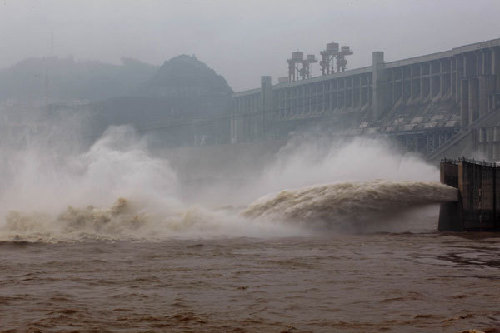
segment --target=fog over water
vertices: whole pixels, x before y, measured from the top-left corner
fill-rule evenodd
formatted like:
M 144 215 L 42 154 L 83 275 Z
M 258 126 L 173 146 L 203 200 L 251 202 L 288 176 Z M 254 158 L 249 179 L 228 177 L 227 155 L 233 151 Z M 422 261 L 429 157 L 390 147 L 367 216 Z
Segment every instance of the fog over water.
M 289 53 L 298 50 L 318 55 L 333 40 L 354 50 L 346 69 L 372 65 L 371 51 L 383 51 L 388 62 L 500 37 L 500 1 L 422 0 L 316 0 L 312 1 L 156 0 L 0 0 L 0 303 L 0 332 L 500 332 L 500 300 L 498 293 L 500 270 L 500 239 L 498 233 L 449 233 L 437 231 L 440 204 L 457 200 L 457 189 L 441 184 L 438 167 L 417 154 L 401 152 L 401 142 L 384 137 L 353 137 L 352 133 L 374 133 L 385 124 L 422 124 L 422 130 L 436 130 L 421 123 L 423 116 L 456 125 L 425 139 L 417 132 L 413 149 L 444 144 L 461 130 L 458 111 L 450 94 L 415 102 L 407 111 L 399 108 L 384 112 L 388 119 L 377 123 L 369 113 L 372 96 L 369 83 L 358 87 L 367 91 L 365 107 L 321 111 L 321 117 L 309 111 L 275 122 L 253 111 L 234 113 L 234 92 L 259 86 L 263 75 L 286 76 Z M 248 103 L 264 103 L 265 99 L 251 95 Z M 312 65 L 313 76 L 319 75 L 318 63 Z
M 199 238 L 229 236 L 282 236 L 310 234 L 321 221 L 321 229 L 334 229 L 338 231 L 352 231 L 349 225 L 361 220 L 368 224 L 366 228 L 383 230 L 390 231 L 393 227 L 383 221 L 400 212 L 402 204 L 408 209 L 456 199 L 455 190 L 437 183 L 438 170 L 415 157 L 404 156 L 391 149 L 388 143 L 372 139 L 355 139 L 332 141 L 326 138 L 300 137 L 290 140 L 274 157 L 259 168 L 236 171 L 241 179 L 237 187 L 221 178 L 220 187 L 214 182 L 184 189 L 184 185 L 178 175 L 182 168 L 175 170 L 166 158 L 155 156 L 148 148 L 147 137 L 141 136 L 128 126 L 110 128 L 87 150 L 77 153 L 69 153 L 62 142 L 57 146 L 45 146 L 42 139 L 32 141 L 37 143 L 15 152 L 5 151 L 0 208 L 2 214 L 1 235 L 4 240 L 37 240 L 48 241 L 89 239 L 136 239 L 155 240 L 177 237 Z M 196 194 L 200 200 L 184 200 Z M 210 201 L 203 200 L 203 192 L 210 196 Z M 275 198 L 273 194 L 286 189 Z M 356 225 L 362 231 L 364 225 Z M 436 226 L 426 225 L 431 230 Z

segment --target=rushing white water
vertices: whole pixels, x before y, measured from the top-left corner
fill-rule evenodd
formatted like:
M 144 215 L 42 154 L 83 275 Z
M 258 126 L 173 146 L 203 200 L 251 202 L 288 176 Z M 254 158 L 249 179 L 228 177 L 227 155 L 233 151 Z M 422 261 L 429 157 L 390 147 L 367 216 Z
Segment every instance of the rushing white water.
M 2 175 L 0 194 L 0 240 L 22 239 L 47 241 L 91 239 L 164 239 L 169 237 L 270 236 L 289 236 L 309 232 L 310 226 L 319 221 L 328 227 L 339 222 L 346 224 L 367 220 L 380 220 L 381 215 L 387 216 L 399 212 L 403 206 L 409 208 L 451 199 L 455 194 L 455 190 L 431 181 L 437 180 L 437 169 L 414 157 L 405 157 L 391 150 L 388 145 L 377 140 L 357 139 L 347 142 L 334 142 L 326 139 L 295 137 L 258 173 L 242 172 L 240 176 L 248 180 L 227 194 L 215 184 L 210 185 L 209 192 L 222 209 L 196 203 L 187 204 L 178 193 L 183 185 L 167 159 L 154 157 L 148 152 L 145 139 L 139 136 L 130 127 L 115 127 L 110 129 L 85 153 L 63 154 L 41 146 L 9 154 L 1 166 Z M 248 207 L 248 203 L 261 196 L 266 196 Z M 229 207 L 235 203 L 244 209 Z M 281 191 L 276 197 L 268 194 Z
M 20 239 L 50 241 L 88 239 L 163 239 L 167 237 L 204 237 L 241 235 L 254 236 L 265 234 L 290 234 L 290 228 L 256 223 L 245 226 L 242 218 L 235 218 L 230 213 L 194 205 L 187 205 L 180 201 L 177 194 L 179 186 L 176 175 L 166 160 L 155 157 L 148 153 L 144 140 L 128 127 L 111 127 L 86 153 L 66 156 L 52 155 L 39 148 L 15 153 L 5 171 L 12 176 L 5 180 L 0 199 L 0 210 L 4 221 L 0 225 L 0 240 Z
M 272 197 L 267 196 L 258 200 L 242 213 L 246 216 L 256 218 L 265 218 L 282 221 L 296 221 L 311 225 L 318 222 L 324 225 L 330 226 L 343 222 L 352 223 L 369 220 L 369 222 L 398 213 L 412 207 L 433 204 L 445 201 L 457 201 L 457 189 L 435 182 L 395 181 L 376 180 L 365 182 L 348 182 L 310 187 L 297 190 L 283 191 Z

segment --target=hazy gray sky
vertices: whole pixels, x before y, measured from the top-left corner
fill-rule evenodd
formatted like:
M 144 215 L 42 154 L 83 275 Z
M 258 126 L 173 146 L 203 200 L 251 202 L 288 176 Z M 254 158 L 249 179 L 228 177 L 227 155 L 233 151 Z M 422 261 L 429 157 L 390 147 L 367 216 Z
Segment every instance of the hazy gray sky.
M 500 37 L 500 0 L 265 0 L 22 0 L 0 0 L 0 67 L 6 67 L 26 57 L 55 55 L 63 57 L 73 55 L 76 59 L 95 60 L 118 63 L 121 56 L 134 57 L 157 65 L 178 54 L 194 54 L 225 77 L 235 91 L 259 86 L 261 75 L 270 75 L 274 78 L 287 75 L 286 59 L 294 49 L 318 55 L 328 42 L 337 41 L 352 48 L 355 54 L 349 58 L 348 68 L 370 65 L 372 51 L 383 50 L 387 61 L 445 50 L 456 46 Z M 317 63 L 312 72 L 317 75 L 319 70 Z

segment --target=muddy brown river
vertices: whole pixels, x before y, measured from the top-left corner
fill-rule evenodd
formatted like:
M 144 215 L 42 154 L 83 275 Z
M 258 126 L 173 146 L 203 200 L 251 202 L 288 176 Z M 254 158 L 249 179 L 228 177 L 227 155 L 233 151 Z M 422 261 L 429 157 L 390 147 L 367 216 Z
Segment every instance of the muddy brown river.
M 500 234 L 442 234 L 435 232 L 419 233 L 376 233 L 360 235 L 342 235 L 336 234 L 258 239 L 236 237 L 209 239 L 173 239 L 153 242 L 141 241 L 85 241 L 52 243 L 7 241 L 0 244 L 0 332 L 458 332 L 471 329 L 500 328 Z

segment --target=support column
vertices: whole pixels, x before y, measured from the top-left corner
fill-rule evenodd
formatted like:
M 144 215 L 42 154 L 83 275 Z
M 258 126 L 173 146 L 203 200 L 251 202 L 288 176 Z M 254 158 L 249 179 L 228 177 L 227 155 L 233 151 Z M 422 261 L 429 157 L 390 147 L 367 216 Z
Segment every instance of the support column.
M 395 70 L 393 69 L 391 70 L 392 74 L 390 81 L 389 83 L 388 81 L 388 87 L 390 90 L 391 94 L 390 105 L 393 106 L 397 101 L 397 97 L 396 99 L 397 93 L 396 95 L 397 89 L 397 82 L 395 78 Z
M 324 82 L 322 83 L 321 84 L 321 99 L 320 110 L 318 110 L 322 113 L 326 110 L 327 106 L 326 105 L 326 100 L 325 96 L 327 92 L 327 91 L 325 88 L 326 83 Z
M 479 118 L 479 102 L 478 98 L 479 98 L 478 90 L 479 83 L 477 78 L 472 78 L 470 79 L 469 80 L 469 86 L 468 90 L 469 96 L 469 124 L 470 124 Z
M 362 97 L 362 76 L 359 76 L 359 83 L 358 96 L 357 101 L 358 99 L 357 107 L 361 108 L 363 106 Z
M 469 88 L 469 84 L 467 79 L 462 79 L 460 82 L 460 87 L 461 85 L 460 92 L 461 92 L 460 97 L 461 119 L 462 127 L 464 128 L 468 127 L 469 123 L 469 92 L 468 94 Z
M 400 66 L 401 74 L 401 97 L 400 97 L 403 104 L 407 103 L 406 102 L 405 97 L 405 75 L 404 66 L 402 66 L 401 68 Z
M 413 100 L 414 98 L 414 92 L 415 94 L 414 87 L 414 65 L 410 65 L 410 100 Z
M 480 51 L 482 60 L 481 62 L 482 66 L 481 71 L 481 75 L 487 75 L 491 74 L 487 72 L 487 60 L 486 53 L 484 49 L 483 49 Z
M 478 97 L 479 117 L 483 116 L 484 115 L 488 112 L 488 76 L 480 76 L 478 79 Z
M 441 97 L 445 96 L 445 75 L 446 75 L 444 71 L 443 60 L 441 60 L 440 63 L 440 95 Z M 451 62 L 450 64 L 450 72 L 451 70 Z
M 420 100 L 424 99 L 424 80 L 423 67 L 422 63 L 419 64 L 420 68 Z
M 301 93 L 302 102 L 298 104 L 302 104 L 302 109 L 301 114 L 304 114 L 312 112 L 313 104 L 312 105 L 313 98 L 317 98 L 315 86 L 311 85 L 309 88 L 309 96 L 306 95 L 306 89 L 304 86 L 300 89 Z M 306 105 L 307 102 L 307 107 Z
M 456 56 L 456 99 L 457 103 L 461 103 L 461 96 L 463 95 L 461 82 L 464 77 L 464 68 L 463 70 L 464 62 L 464 58 L 461 54 L 461 56 Z
M 354 77 L 351 77 L 351 100 L 350 102 L 351 108 L 354 108 L 354 93 L 355 89 L 354 85 L 355 85 L 354 81 Z
M 343 93 L 343 107 L 344 109 L 347 108 L 348 103 L 347 102 L 347 83 L 345 79 L 344 81 L 344 85 L 342 95 Z
M 458 101 L 457 97 L 458 95 L 458 71 L 457 66 L 458 66 L 456 57 L 452 57 L 450 60 L 450 88 L 453 100 L 454 99 L 457 103 Z
M 384 62 L 384 52 L 372 52 L 372 116 L 372 120 L 376 120 L 383 114 L 385 106 L 385 90 L 384 81 L 385 77 Z
M 267 131 L 272 112 L 272 105 L 273 107 L 272 98 L 272 76 L 264 76 L 261 78 L 262 106 L 262 134 L 265 135 Z
M 432 61 L 430 62 L 429 63 L 429 96 L 430 100 L 432 100 L 434 96 L 433 92 L 434 90 L 434 80 L 433 65 Z

